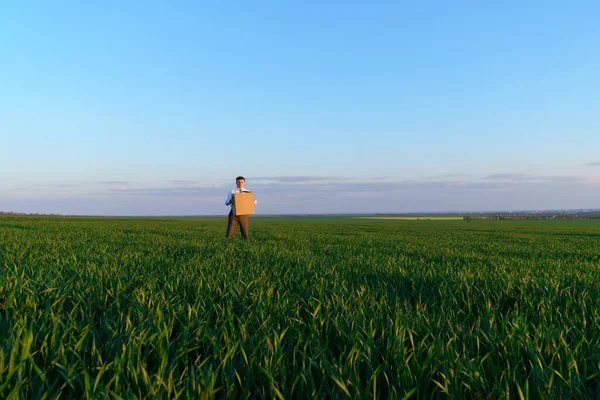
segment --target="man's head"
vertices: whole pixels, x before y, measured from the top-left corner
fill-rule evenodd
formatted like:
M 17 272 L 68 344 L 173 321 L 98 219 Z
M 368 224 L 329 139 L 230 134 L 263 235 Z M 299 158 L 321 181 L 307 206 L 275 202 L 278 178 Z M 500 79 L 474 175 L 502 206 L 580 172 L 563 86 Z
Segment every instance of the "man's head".
M 245 178 L 242 176 L 238 176 L 236 179 L 236 184 L 237 188 L 242 189 L 244 186 L 245 182 Z

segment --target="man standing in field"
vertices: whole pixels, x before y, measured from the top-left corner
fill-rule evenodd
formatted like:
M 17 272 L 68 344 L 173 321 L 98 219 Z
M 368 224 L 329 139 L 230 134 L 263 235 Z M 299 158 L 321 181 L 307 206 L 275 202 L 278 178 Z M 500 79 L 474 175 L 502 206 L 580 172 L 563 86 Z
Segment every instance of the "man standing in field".
M 230 191 L 224 204 L 231 207 L 228 217 L 228 223 L 227 227 L 226 236 L 228 239 L 232 237 L 235 232 L 236 228 L 239 223 L 241 231 L 243 239 L 247 239 L 249 232 L 249 215 L 233 215 L 234 194 L 238 193 L 247 192 L 251 192 L 244 188 L 245 180 L 244 176 L 238 176 L 236 179 L 236 188 Z M 258 201 L 254 200 L 254 205 L 256 205 Z

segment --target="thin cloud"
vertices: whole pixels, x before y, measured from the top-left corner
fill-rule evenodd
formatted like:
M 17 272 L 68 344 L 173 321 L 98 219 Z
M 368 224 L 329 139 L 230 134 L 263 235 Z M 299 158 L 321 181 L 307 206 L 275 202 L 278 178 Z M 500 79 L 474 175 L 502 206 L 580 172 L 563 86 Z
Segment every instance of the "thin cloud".
M 272 176 L 268 177 L 255 177 L 250 180 L 253 181 L 274 181 L 280 183 L 300 183 L 311 182 L 334 181 L 338 181 L 347 180 L 348 178 L 339 177 L 323 176 Z
M 222 188 L 218 187 L 162 187 L 158 188 L 115 188 L 109 189 L 110 193 L 118 195 L 156 196 L 180 196 L 184 197 L 193 196 L 208 196 L 225 195 L 226 191 Z
M 125 185 L 131 183 L 127 181 L 95 181 L 97 182 L 93 182 L 93 184 L 106 185 Z
M 33 184 L 29 186 L 19 187 L 21 188 L 16 188 L 14 189 L 21 190 L 31 190 L 48 189 L 52 190 L 53 189 L 76 188 L 84 186 L 82 184 L 64 183 L 51 183 L 47 184 L 45 183 L 41 183 L 39 184 Z
M 453 183 L 441 181 L 437 182 L 429 181 L 416 181 L 404 180 L 406 181 L 384 182 L 371 181 L 369 182 L 331 182 L 327 183 L 323 182 L 311 183 L 313 182 L 297 183 L 292 183 L 286 182 L 278 184 L 256 184 L 249 187 L 257 192 L 280 193 L 280 192 L 301 193 L 337 193 L 341 194 L 351 192 L 373 192 L 388 193 L 391 191 L 397 191 L 444 188 L 454 184 Z
M 600 162 L 591 162 L 586 164 L 588 166 L 596 167 L 600 167 Z
M 523 174 L 493 174 L 485 177 L 482 179 L 488 180 L 492 180 L 496 181 L 501 180 L 510 180 L 521 181 L 526 180 L 526 176 Z
M 469 174 L 457 173 L 450 173 L 446 174 L 438 175 L 430 177 L 430 179 L 440 179 L 459 178 L 464 178 L 473 176 Z
M 349 180 L 329 181 L 319 181 L 313 179 L 325 177 L 293 177 L 294 179 L 287 177 L 278 177 L 280 181 L 253 179 L 246 188 L 255 192 L 257 199 L 275 199 L 290 198 L 302 202 L 320 198 L 357 197 L 382 199 L 392 194 L 403 196 L 428 196 L 434 198 L 442 198 L 450 193 L 505 193 L 536 188 L 546 190 L 567 187 L 573 188 L 573 185 L 591 185 L 595 183 L 577 177 L 539 176 L 520 174 L 494 174 L 481 179 L 442 179 L 434 180 L 427 178 L 408 180 L 397 180 L 383 181 L 377 180 L 353 181 Z M 80 196 L 101 196 L 132 197 L 208 198 L 225 198 L 230 189 L 229 185 L 188 185 L 186 180 L 176 180 L 181 184 L 175 185 L 108 187 L 100 193 L 79 193 Z
M 527 182 L 575 182 L 583 180 L 581 177 L 573 176 L 560 176 L 538 175 L 514 174 L 493 174 L 487 176 L 483 178 L 484 180 L 497 181 Z

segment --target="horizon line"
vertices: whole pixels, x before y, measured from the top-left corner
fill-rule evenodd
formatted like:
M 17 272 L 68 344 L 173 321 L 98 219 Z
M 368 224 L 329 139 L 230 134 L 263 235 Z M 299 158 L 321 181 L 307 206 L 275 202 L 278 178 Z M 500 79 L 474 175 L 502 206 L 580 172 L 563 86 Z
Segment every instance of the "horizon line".
M 315 216 L 370 216 L 379 215 L 402 216 L 409 215 L 413 216 L 417 215 L 439 215 L 443 214 L 448 215 L 488 214 L 527 213 L 570 213 L 574 212 L 595 213 L 600 212 L 600 208 L 554 208 L 552 209 L 523 209 L 501 210 L 475 211 L 431 211 L 409 212 L 378 212 L 362 213 L 358 212 L 338 213 L 266 213 L 268 214 L 256 213 L 251 215 L 258 217 L 274 217 Z M 98 214 L 71 214 L 49 213 L 27 213 L 8 211 L 0 211 L 0 216 L 45 216 L 78 217 L 141 218 L 213 218 L 226 216 L 228 214 L 175 214 L 153 215 L 134 215 L 130 214 L 124 215 Z

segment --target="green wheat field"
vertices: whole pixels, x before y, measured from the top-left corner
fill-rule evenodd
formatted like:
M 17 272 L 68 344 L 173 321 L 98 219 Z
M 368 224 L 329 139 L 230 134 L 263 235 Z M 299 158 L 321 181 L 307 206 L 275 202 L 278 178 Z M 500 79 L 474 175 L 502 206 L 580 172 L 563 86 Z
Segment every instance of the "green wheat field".
M 226 218 L 122 218 L 0 217 L 0 398 L 284 398 L 597 398 L 600 394 L 600 221 L 424 221 L 341 218 L 252 218 L 250 240 L 224 240 Z

